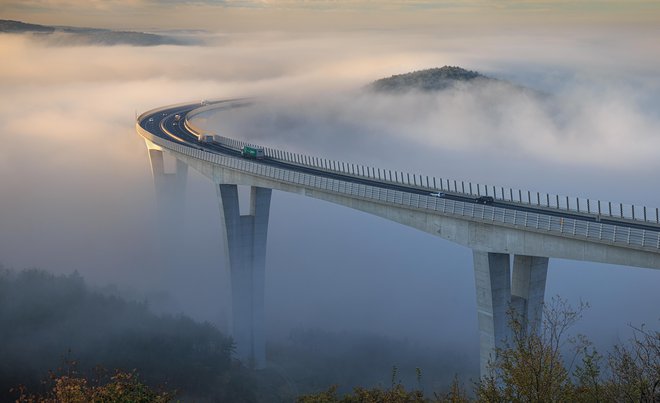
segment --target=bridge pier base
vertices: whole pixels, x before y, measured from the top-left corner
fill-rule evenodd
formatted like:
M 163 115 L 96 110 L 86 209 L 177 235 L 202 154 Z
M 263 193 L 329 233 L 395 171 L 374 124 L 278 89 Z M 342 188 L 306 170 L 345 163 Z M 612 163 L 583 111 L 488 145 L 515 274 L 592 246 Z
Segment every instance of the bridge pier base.
M 509 338 L 511 332 L 508 325 L 509 317 L 506 313 L 511 309 L 525 325 L 526 331 L 539 332 L 541 324 L 545 286 L 547 274 L 548 258 L 518 255 L 514 256 L 513 276 L 511 276 L 510 254 L 501 253 L 482 252 L 474 250 L 473 253 L 477 302 L 477 309 L 480 339 L 480 376 L 488 374 L 488 363 L 495 358 L 495 349 L 503 347 L 505 339 Z
M 250 214 L 240 215 L 237 185 L 220 184 L 217 188 L 224 239 L 225 254 L 230 272 L 232 301 L 232 335 L 236 344 L 236 357 L 252 368 L 263 368 L 266 362 L 265 355 L 265 321 L 264 304 L 265 260 L 271 189 L 256 187 L 251 187 Z

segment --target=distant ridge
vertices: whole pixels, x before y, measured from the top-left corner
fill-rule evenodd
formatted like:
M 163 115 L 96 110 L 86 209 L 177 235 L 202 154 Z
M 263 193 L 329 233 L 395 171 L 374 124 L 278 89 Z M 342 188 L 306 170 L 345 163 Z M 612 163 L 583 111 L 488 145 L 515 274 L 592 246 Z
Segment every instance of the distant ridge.
M 421 70 L 380 79 L 375 81 L 368 86 L 372 90 L 382 92 L 399 92 L 412 90 L 431 91 L 443 90 L 455 85 L 459 82 L 465 82 L 477 80 L 490 81 L 498 81 L 498 80 L 485 76 L 475 71 L 468 70 L 454 66 L 443 66 L 445 67 Z
M 56 45 L 97 45 L 106 46 L 121 45 L 144 46 L 171 45 L 186 45 L 191 43 L 170 36 L 150 33 L 129 31 L 117 31 L 105 29 L 71 27 L 47 26 L 11 20 L 0 20 L 0 33 L 27 34 L 32 34 L 41 39 L 46 39 Z M 54 35 L 59 33 L 65 35 Z
M 0 32 L 5 33 L 23 33 L 28 32 L 51 33 L 55 31 L 54 27 L 50 27 L 41 25 L 25 23 L 20 21 L 8 20 L 0 20 Z

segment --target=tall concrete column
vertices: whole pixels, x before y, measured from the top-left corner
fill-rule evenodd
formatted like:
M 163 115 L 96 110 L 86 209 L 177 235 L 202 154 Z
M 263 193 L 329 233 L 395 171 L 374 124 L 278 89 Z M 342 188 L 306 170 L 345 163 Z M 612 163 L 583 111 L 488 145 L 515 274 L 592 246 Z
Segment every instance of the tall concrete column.
M 166 172 L 163 150 L 146 140 L 156 194 L 155 204 L 157 213 L 157 235 L 159 251 L 157 255 L 160 260 L 152 285 L 163 290 L 167 290 L 179 281 L 180 276 L 184 273 L 185 265 L 185 255 L 181 252 L 185 249 L 180 247 L 180 240 L 184 230 L 185 190 L 186 186 L 188 165 L 177 159 L 173 172 Z M 159 308 L 166 309 L 164 304 L 159 304 Z
M 150 143 L 147 143 L 150 164 L 154 181 L 157 199 L 157 207 L 161 216 L 161 220 L 165 217 L 182 217 L 181 211 L 184 207 L 186 180 L 187 182 L 187 164 L 177 159 L 174 173 L 166 173 L 165 171 L 163 150 L 152 147 Z
M 230 270 L 233 320 L 232 333 L 236 346 L 237 357 L 249 366 L 260 368 L 265 367 L 265 325 L 264 302 L 265 260 L 271 189 L 251 187 L 250 214 L 240 216 L 238 192 L 237 186 L 219 184 L 218 190 L 222 227 L 224 231 L 225 252 Z
M 510 336 L 509 319 L 508 312 L 510 308 L 526 326 L 527 331 L 538 332 L 541 326 L 544 293 L 547 274 L 548 258 L 544 257 L 520 256 L 514 256 L 513 275 L 511 275 L 510 257 L 508 254 L 484 252 L 473 250 L 479 331 L 480 335 L 480 370 L 481 376 L 487 374 L 487 366 L 489 361 L 494 359 L 495 349 L 504 347 L 504 340 Z
M 508 327 L 506 320 L 506 313 L 509 308 L 511 298 L 510 271 L 510 258 L 508 254 L 482 252 L 474 250 L 473 253 L 477 302 L 477 309 L 480 340 L 480 372 L 482 376 L 487 373 L 487 363 L 494 358 L 495 347 L 502 347 L 502 342 L 507 336 Z
M 517 302 L 513 307 L 526 326 L 526 330 L 531 333 L 538 333 L 541 327 L 542 319 L 544 297 L 547 274 L 548 263 L 549 259 L 545 257 L 526 256 L 517 254 L 514 258 L 512 280 L 512 303 Z

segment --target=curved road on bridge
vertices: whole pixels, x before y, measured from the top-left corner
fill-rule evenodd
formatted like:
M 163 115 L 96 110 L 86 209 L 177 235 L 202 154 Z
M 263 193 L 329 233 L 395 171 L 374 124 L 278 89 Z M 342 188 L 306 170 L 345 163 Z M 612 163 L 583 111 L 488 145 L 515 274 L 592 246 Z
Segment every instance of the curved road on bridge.
M 138 123 L 141 127 L 156 136 L 190 147 L 214 153 L 228 155 L 241 158 L 241 152 L 217 143 L 200 143 L 196 134 L 191 132 L 184 124 L 186 114 L 202 106 L 199 102 L 193 104 L 181 105 L 148 113 L 142 115 Z M 336 172 L 293 164 L 270 157 L 266 157 L 262 160 L 251 160 L 251 161 L 284 169 L 350 182 L 426 196 L 433 195 L 457 201 L 484 204 L 477 198 L 448 191 L 436 194 L 422 188 L 349 175 Z M 495 199 L 487 204 L 497 207 L 513 210 L 547 215 L 590 222 L 595 222 L 649 231 L 660 232 L 660 225 L 648 222 L 642 222 L 625 219 L 619 219 L 608 216 L 540 207 Z M 230 100 L 216 103 L 229 102 Z M 176 119 L 177 114 L 181 119 Z

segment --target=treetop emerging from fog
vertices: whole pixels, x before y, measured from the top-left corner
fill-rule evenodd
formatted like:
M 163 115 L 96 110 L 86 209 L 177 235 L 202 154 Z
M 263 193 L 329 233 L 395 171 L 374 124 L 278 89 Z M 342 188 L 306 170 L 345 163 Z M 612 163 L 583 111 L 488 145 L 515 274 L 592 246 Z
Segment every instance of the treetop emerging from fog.
M 376 91 L 384 91 L 391 92 L 406 91 L 415 89 L 425 91 L 443 90 L 452 86 L 458 82 L 471 81 L 477 79 L 489 81 L 493 79 L 476 72 L 453 66 L 446 66 L 439 68 L 434 68 L 416 71 L 404 74 L 394 75 L 388 78 L 379 79 L 371 84 L 370 88 Z

